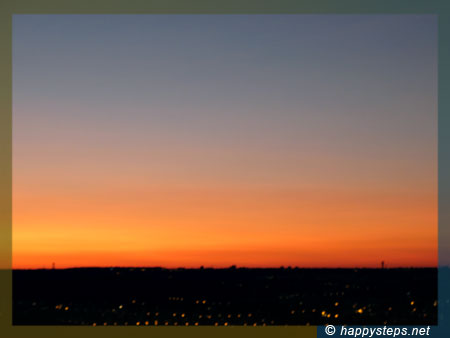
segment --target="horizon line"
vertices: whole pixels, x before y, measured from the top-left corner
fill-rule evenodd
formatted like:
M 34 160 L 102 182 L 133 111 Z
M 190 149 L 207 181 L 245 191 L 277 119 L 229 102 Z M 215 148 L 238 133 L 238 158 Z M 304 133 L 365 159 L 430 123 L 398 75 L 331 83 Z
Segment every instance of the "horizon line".
M 204 270 L 208 269 L 219 270 L 242 269 L 251 269 L 255 270 L 270 269 L 317 269 L 315 270 L 324 269 L 330 269 L 328 270 L 337 269 L 375 269 L 379 270 L 394 269 L 418 269 L 449 268 L 450 266 L 383 266 L 385 267 L 377 266 L 370 266 L 338 267 L 329 267 L 325 266 L 319 267 L 297 266 L 270 266 L 264 267 L 258 266 L 256 267 L 231 265 L 226 267 L 203 266 L 191 267 L 185 267 L 181 266 L 177 267 L 153 266 L 78 266 L 64 267 L 56 268 L 58 267 L 22 268 L 12 268 L 9 270 L 60 270 L 83 269 L 152 269 L 175 270 Z

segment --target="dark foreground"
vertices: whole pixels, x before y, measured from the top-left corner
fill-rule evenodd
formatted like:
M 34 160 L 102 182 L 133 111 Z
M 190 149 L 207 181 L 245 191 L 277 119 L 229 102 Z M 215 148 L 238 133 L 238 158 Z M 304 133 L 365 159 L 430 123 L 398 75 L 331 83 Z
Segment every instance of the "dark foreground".
M 13 272 L 13 321 L 15 325 L 256 325 L 320 325 L 324 324 L 423 325 L 435 325 L 437 321 L 437 269 L 246 269 L 242 268 L 218 269 L 181 269 L 171 270 L 156 268 L 90 268 L 84 269 L 50 270 L 17 270 Z

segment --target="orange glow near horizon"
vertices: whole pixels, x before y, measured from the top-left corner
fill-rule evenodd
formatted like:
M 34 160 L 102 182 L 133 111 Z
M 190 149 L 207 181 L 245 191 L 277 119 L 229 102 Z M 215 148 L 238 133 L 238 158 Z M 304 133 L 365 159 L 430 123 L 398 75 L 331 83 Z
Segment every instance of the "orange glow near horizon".
M 14 206 L 13 267 L 17 269 L 30 268 L 50 268 L 54 261 L 57 268 L 100 266 L 159 266 L 172 268 L 205 266 L 218 267 L 238 266 L 257 267 L 297 266 L 302 267 L 379 267 L 382 260 L 390 267 L 407 266 L 437 266 L 437 240 L 436 197 L 406 193 L 390 194 L 385 192 L 337 191 L 320 191 L 296 189 L 253 188 L 243 189 L 218 188 L 214 189 L 160 189 L 135 190 L 124 188 L 114 191 L 92 191 L 92 187 L 53 191 L 49 188 L 38 200 L 31 191 L 15 191 Z

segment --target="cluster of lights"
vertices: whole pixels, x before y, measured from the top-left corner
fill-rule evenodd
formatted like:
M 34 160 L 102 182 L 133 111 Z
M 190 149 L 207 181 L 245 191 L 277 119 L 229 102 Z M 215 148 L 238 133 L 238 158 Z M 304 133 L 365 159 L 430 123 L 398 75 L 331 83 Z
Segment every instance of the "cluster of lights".
M 69 306 L 63 306 L 63 304 L 59 304 L 55 306 L 55 309 L 58 310 L 62 310 L 62 309 L 66 311 L 70 310 L 69 309 Z
M 169 326 L 168 325 L 180 326 L 179 325 L 189 326 L 191 325 L 196 326 L 200 325 L 198 321 L 183 321 L 182 319 L 187 319 L 186 313 L 181 313 L 173 312 L 172 316 L 176 320 L 177 317 L 181 319 L 181 323 L 177 321 L 170 323 L 170 321 L 159 322 L 158 320 L 150 321 L 149 320 L 132 323 L 124 322 L 124 325 L 148 326 L 152 325 L 156 326 L 161 325 Z M 228 314 L 224 315 L 220 313 L 216 315 L 208 314 L 198 314 L 198 319 L 211 319 L 214 317 L 226 319 L 237 318 L 247 318 L 249 319 L 253 317 L 253 313 L 241 314 L 242 313 L 234 314 Z M 339 318 L 339 313 L 333 313 L 323 309 L 320 313 L 322 318 Z M 352 305 L 355 313 L 360 315 L 364 313 L 368 306 L 359 307 L 356 303 Z M 239 324 L 245 326 L 259 326 L 257 325 L 267 326 L 263 318 L 262 323 L 248 323 L 246 322 Z M 68 311 L 69 307 L 62 304 L 56 304 L 54 309 L 59 310 Z M 416 312 L 418 308 L 415 307 L 416 303 L 414 300 L 407 301 L 411 307 L 411 311 Z M 293 315 L 302 313 L 305 313 L 305 309 L 293 309 L 289 312 Z M 230 321 L 220 322 L 216 321 L 212 325 L 217 326 L 221 325 L 226 326 L 233 325 L 228 322 Z M 168 300 L 179 301 L 183 301 L 184 297 L 169 297 Z M 207 299 L 195 300 L 195 304 L 207 304 Z M 92 323 L 93 326 L 101 325 L 106 326 L 109 324 L 105 322 L 103 323 Z M 119 304 L 118 309 L 122 310 L 125 305 Z M 339 307 L 339 302 L 334 302 L 334 307 Z M 436 299 L 433 304 L 435 308 L 438 303 Z M 317 311 L 314 307 L 310 312 L 314 313 Z M 136 300 L 132 298 L 131 303 L 135 304 Z M 111 325 L 118 325 L 117 321 L 110 324 Z M 392 312 L 392 307 L 388 307 L 387 310 Z M 145 314 L 149 317 L 152 313 L 148 312 Z M 154 316 L 158 316 L 160 312 L 155 312 Z M 114 307 L 111 312 L 117 312 Z M 274 320 L 269 323 L 274 325 Z M 427 317 L 427 314 L 423 314 L 424 317 Z M 32 304 L 35 306 L 36 302 Z M 369 304 L 369 311 L 371 312 Z M 386 324 L 387 320 L 383 323 Z
M 168 300 L 171 301 L 182 301 L 185 299 L 182 297 L 168 297 Z

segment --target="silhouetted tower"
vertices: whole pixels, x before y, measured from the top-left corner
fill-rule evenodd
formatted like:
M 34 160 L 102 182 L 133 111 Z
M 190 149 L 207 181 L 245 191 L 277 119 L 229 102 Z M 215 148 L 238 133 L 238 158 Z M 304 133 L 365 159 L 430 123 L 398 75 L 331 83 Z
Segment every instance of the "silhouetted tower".
M 384 269 L 384 261 L 381 261 L 381 269 Z
M 55 262 L 53 262 L 52 265 L 52 269 L 55 270 Z

